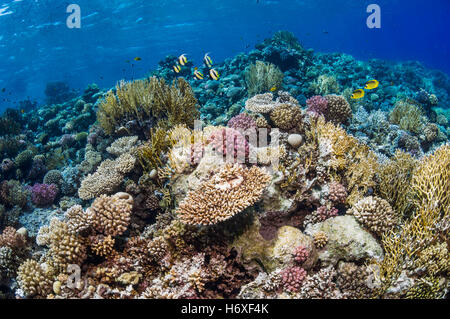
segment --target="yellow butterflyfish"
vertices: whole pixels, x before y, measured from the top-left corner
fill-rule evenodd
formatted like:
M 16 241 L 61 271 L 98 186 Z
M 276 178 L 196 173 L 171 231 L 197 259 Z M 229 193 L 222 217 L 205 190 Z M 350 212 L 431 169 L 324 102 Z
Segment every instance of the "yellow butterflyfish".
M 364 90 L 360 89 L 358 89 L 352 92 L 354 93 L 351 96 L 352 99 L 359 99 L 364 97 L 365 95 L 365 94 Z
M 369 90 L 377 88 L 379 86 L 379 82 L 378 81 L 374 79 L 375 80 L 368 81 L 365 86 L 365 89 Z
M 277 88 L 278 87 L 274 86 L 270 89 L 270 92 L 273 92 L 277 90 Z

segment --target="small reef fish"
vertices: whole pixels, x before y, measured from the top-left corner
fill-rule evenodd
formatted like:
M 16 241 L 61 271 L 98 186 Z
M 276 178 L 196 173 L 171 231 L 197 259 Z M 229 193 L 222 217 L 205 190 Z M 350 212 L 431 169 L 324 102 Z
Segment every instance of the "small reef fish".
M 219 73 L 214 69 L 211 69 L 209 73 L 210 73 L 210 76 L 212 79 L 217 81 L 220 77 Z
M 360 89 L 358 89 L 352 92 L 354 93 L 351 95 L 352 100 L 353 99 L 358 99 L 363 98 L 365 94 L 364 90 Z
M 270 89 L 270 92 L 273 92 L 277 90 L 277 88 L 278 87 L 274 86 Z
M 179 73 L 181 70 L 181 66 L 177 64 L 178 65 L 174 65 L 173 68 L 173 69 L 175 73 Z
M 213 62 L 210 56 L 209 57 L 209 53 L 206 53 L 203 60 L 204 60 L 205 65 L 209 68 L 211 68 L 213 64 Z
M 178 59 L 180 65 L 184 66 L 188 61 L 186 55 L 184 54 L 182 54 Z
M 199 70 L 195 70 L 194 73 L 195 78 L 200 79 L 198 80 L 202 80 L 204 77 L 204 76 Z
M 143 60 L 139 57 L 135 57 L 134 60 L 136 61 L 140 61 Z
M 379 86 L 379 82 L 376 80 L 370 80 L 372 81 L 368 81 L 365 86 L 365 89 L 369 90 L 377 88 Z

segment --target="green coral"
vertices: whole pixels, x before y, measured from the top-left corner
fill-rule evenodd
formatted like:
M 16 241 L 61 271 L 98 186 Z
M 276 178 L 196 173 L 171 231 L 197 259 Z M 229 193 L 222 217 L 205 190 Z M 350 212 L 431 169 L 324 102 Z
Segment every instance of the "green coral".
M 429 277 L 419 279 L 417 283 L 413 287 L 409 289 L 406 295 L 406 299 L 434 299 L 439 298 L 442 294 L 439 282 L 439 278 Z
M 264 93 L 270 91 L 274 89 L 277 90 L 281 87 L 284 75 L 278 67 L 273 64 L 269 63 L 265 63 L 261 61 L 256 61 L 256 63 L 249 66 L 245 73 L 245 79 L 248 91 L 248 96 L 250 97 L 260 93 Z
M 26 150 L 20 153 L 16 156 L 14 161 L 17 166 L 21 168 L 26 167 L 31 164 L 34 155 L 32 151 L 30 150 Z

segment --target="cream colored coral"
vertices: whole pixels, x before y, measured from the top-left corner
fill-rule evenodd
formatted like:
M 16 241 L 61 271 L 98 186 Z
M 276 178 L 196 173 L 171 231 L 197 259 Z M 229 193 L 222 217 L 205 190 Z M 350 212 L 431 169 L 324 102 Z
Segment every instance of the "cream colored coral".
M 105 148 L 107 152 L 114 155 L 119 156 L 125 153 L 129 153 L 133 151 L 137 145 L 138 140 L 138 136 L 127 136 L 116 139 L 109 147 Z
M 89 174 L 81 183 L 78 194 L 81 199 L 86 200 L 96 197 L 102 194 L 112 193 L 119 185 L 122 181 L 125 174 L 129 172 L 133 169 L 137 159 L 128 153 L 125 153 L 115 160 L 107 160 L 103 161 L 94 174 Z
M 45 265 L 40 264 L 34 260 L 29 259 L 22 263 L 18 269 L 17 281 L 20 287 L 23 291 L 26 296 L 33 296 L 38 295 L 44 297 L 51 292 L 52 288 L 52 282 L 53 274 L 50 268 L 46 269 Z
M 95 254 L 99 256 L 109 256 L 112 252 L 114 248 L 115 240 L 114 238 L 109 235 L 107 236 L 100 235 L 96 236 L 93 236 L 89 239 L 91 240 L 90 247 Z
M 392 208 L 389 203 L 385 200 L 377 197 L 370 196 L 362 199 L 357 202 L 347 213 L 351 215 L 354 215 L 357 220 L 372 231 L 380 235 L 386 231 L 391 229 L 398 221 L 397 215 Z
M 261 169 L 255 166 L 248 168 L 239 165 L 226 164 L 224 168 L 210 179 L 202 183 L 199 188 L 194 191 L 189 192 L 185 199 L 180 203 L 177 213 L 180 219 L 186 224 L 199 225 L 208 225 L 215 224 L 228 219 L 250 206 L 260 199 L 263 191 L 269 182 L 271 177 Z
M 132 196 L 126 193 L 118 193 L 113 196 L 102 195 L 94 201 L 91 207 L 86 210 L 87 214 L 91 215 L 92 225 L 96 231 L 105 235 L 109 235 L 113 236 L 120 235 L 126 230 L 129 224 L 133 204 L 133 200 Z
M 281 104 L 273 100 L 273 94 L 271 93 L 266 93 L 264 94 L 259 94 L 254 96 L 246 101 L 245 108 L 250 111 L 257 113 L 266 114 L 264 113 L 269 113 L 277 106 Z
M 90 215 L 86 214 L 83 209 L 81 205 L 74 205 L 67 210 L 65 214 L 65 218 L 66 218 L 69 231 L 74 234 L 78 233 L 88 228 L 92 222 L 93 221 L 89 220 Z
M 328 238 L 325 232 L 321 231 L 319 231 L 314 234 L 313 239 L 315 246 L 320 249 L 324 247 L 327 243 L 328 242 Z

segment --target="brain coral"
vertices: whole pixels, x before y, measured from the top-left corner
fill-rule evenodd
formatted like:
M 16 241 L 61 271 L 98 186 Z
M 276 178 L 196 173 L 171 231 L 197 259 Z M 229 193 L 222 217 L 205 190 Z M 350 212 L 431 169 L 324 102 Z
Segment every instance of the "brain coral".
M 384 232 L 392 228 L 397 222 L 397 215 L 388 202 L 386 200 L 376 197 L 370 196 L 362 199 L 357 202 L 347 213 L 355 216 L 357 220 L 368 228 L 372 231 L 380 235 Z
M 203 182 L 197 190 L 189 192 L 185 199 L 181 202 L 177 211 L 178 215 L 183 222 L 187 224 L 198 225 L 212 225 L 228 219 L 255 203 L 261 196 L 263 191 L 270 180 L 270 176 L 261 169 L 255 166 L 248 168 L 239 165 L 226 164 L 219 173 L 215 174 L 210 180 Z
M 112 193 L 123 180 L 125 174 L 131 171 L 134 167 L 136 160 L 132 155 L 125 153 L 113 161 L 111 160 L 106 160 L 102 162 L 94 174 L 89 174 L 86 178 L 82 180 L 81 185 L 78 191 L 78 194 L 81 199 L 86 200 L 93 198 L 102 194 Z
M 343 96 L 333 95 L 326 95 L 325 98 L 328 102 L 328 106 L 325 115 L 326 120 L 336 124 L 342 123 L 346 123 L 348 119 L 352 117 L 352 110 L 350 105 L 347 100 Z

